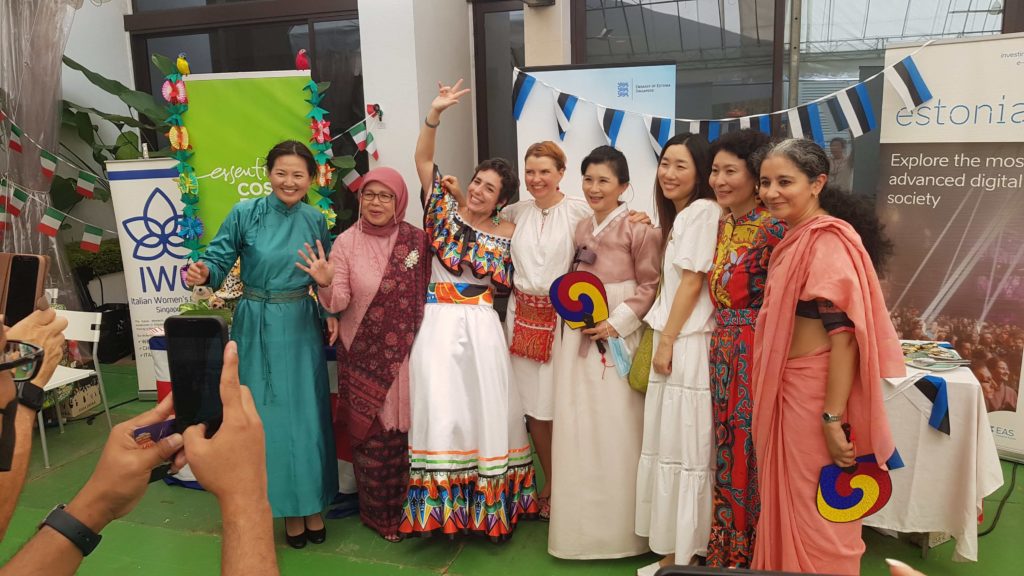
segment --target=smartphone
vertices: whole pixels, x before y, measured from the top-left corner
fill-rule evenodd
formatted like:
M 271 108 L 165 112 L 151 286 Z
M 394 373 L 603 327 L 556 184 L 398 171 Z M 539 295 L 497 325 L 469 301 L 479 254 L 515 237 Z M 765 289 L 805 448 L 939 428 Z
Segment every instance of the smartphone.
M 207 425 L 207 438 L 218 429 L 223 417 L 222 404 L 219 391 L 224 349 L 228 340 L 227 323 L 219 316 L 173 316 L 166 319 L 164 325 L 167 343 L 167 353 L 175 413 L 175 432 L 182 432 L 191 425 L 202 423 Z
M 12 326 L 31 314 L 36 308 L 36 303 L 43 294 L 49 266 L 49 257 L 40 255 L 0 253 L 0 303 L 0 312 L 4 317 L 4 324 Z

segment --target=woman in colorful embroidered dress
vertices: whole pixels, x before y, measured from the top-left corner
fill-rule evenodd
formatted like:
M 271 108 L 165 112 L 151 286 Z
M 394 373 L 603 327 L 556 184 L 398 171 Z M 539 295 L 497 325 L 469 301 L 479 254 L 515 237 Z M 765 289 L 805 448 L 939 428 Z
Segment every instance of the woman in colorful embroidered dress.
M 768 142 L 768 136 L 751 129 L 724 134 L 712 146 L 712 166 L 710 182 L 719 204 L 728 211 L 720 226 L 714 267 L 709 275 L 710 291 L 716 307 L 716 326 L 712 335 L 710 354 L 712 413 L 715 443 L 715 476 L 711 534 L 707 552 L 707 565 L 717 567 L 748 567 L 752 555 L 759 506 L 756 459 L 751 434 L 752 397 L 750 381 L 754 326 L 762 302 L 764 285 L 772 252 L 783 236 L 784 226 L 759 205 L 756 188 L 757 180 L 752 155 Z
M 854 464 L 856 455 L 871 455 L 890 470 L 902 465 L 896 453 L 884 407 L 880 379 L 905 375 L 902 351 L 881 293 L 875 266 L 881 267 L 891 246 L 882 233 L 872 202 L 842 193 L 828 184 L 829 163 L 825 152 L 813 141 L 792 139 L 772 145 L 760 166 L 760 194 L 773 216 L 788 223 L 788 232 L 773 254 L 762 310 L 757 322 L 753 370 L 754 408 L 753 432 L 760 473 L 761 511 L 753 561 L 755 569 L 811 573 L 858 574 L 865 545 L 861 538 L 861 522 L 833 523 L 820 516 L 815 502 L 821 468 L 832 463 L 843 468 Z M 842 427 L 848 422 L 855 444 L 848 439 Z
M 339 377 L 335 422 L 336 432 L 350 437 L 354 454 L 353 462 L 360 493 L 359 511 L 362 521 L 392 543 L 401 539 L 398 531 L 408 487 L 409 378 L 409 354 L 424 314 L 424 296 L 429 278 L 429 251 L 426 233 L 404 222 L 409 193 L 400 174 L 392 168 L 380 167 L 365 174 L 358 196 L 361 215 L 357 223 L 336 239 L 328 262 L 321 251 L 303 255 L 306 268 L 318 283 L 320 300 L 327 310 L 341 313 L 339 320 L 340 340 L 337 349 Z
M 636 534 L 649 538 L 650 549 L 666 557 L 637 571 L 638 576 L 653 575 L 661 566 L 693 561 L 695 556 L 705 556 L 711 525 L 711 489 L 713 482 L 712 429 L 708 353 L 713 322 L 714 305 L 708 294 L 706 276 L 713 264 L 721 209 L 714 200 L 708 179 L 710 168 L 709 144 L 702 136 L 683 133 L 668 140 L 661 152 L 655 187 L 655 201 L 661 222 L 664 251 L 660 292 L 645 320 L 654 330 L 654 352 L 645 402 L 643 443 L 637 475 L 636 514 Z
M 629 221 L 627 204 L 618 201 L 629 185 L 628 165 L 623 153 L 604 145 L 591 152 L 582 162 L 583 190 L 594 215 L 579 222 L 574 235 L 580 269 L 598 275 L 606 289 L 611 318 L 583 331 L 565 329 L 557 362 L 552 458 L 553 476 L 548 551 L 555 557 L 570 559 L 620 558 L 642 554 L 648 550 L 647 540 L 635 534 L 637 466 L 639 462 L 643 428 L 644 397 L 630 388 L 626 379 L 619 376 L 608 355 L 601 354 L 592 342 L 620 336 L 635 350 L 640 337 L 641 320 L 652 306 L 659 281 L 660 233 L 648 225 Z
M 565 154 L 553 141 L 534 143 L 528 148 L 524 158 L 526 187 L 532 197 L 504 208 L 501 217 L 516 224 L 511 251 L 515 271 L 513 296 L 510 300 L 506 322 L 507 337 L 510 347 L 513 387 L 519 391 L 536 452 L 544 473 L 545 484 L 538 497 L 540 517 L 546 519 L 550 517 L 551 469 L 551 443 L 555 376 L 554 361 L 562 340 L 562 331 L 557 329 L 558 319 L 549 297 L 549 290 L 553 281 L 570 268 L 574 253 L 573 235 L 577 224 L 593 212 L 584 199 L 565 195 L 558 187 L 565 170 Z
M 445 188 L 434 164 L 435 136 L 441 113 L 469 91 L 459 89 L 461 81 L 453 87 L 442 85 L 420 132 L 415 158 L 424 196 L 424 228 L 430 243 L 431 275 L 423 323 L 413 345 L 410 359 L 412 416 L 409 438 L 411 466 L 409 488 L 399 532 L 406 535 L 436 532 L 452 535 L 462 532 L 484 534 L 497 542 L 510 536 L 523 514 L 537 514 L 532 456 L 517 392 L 510 387 L 508 348 L 497 313 L 492 308 L 492 287 L 508 288 L 511 274 L 510 239 L 515 225 L 497 218 L 497 209 L 507 202 L 519 185 L 514 169 L 503 159 L 486 160 L 478 165 L 459 209 L 460 192 L 454 179 L 447 178 Z
M 284 517 L 288 544 L 300 548 L 308 542 L 323 543 L 327 532 L 320 514 L 338 491 L 337 463 L 335 453 L 320 309 L 309 293 L 314 280 L 296 266 L 296 253 L 306 245 L 316 244 L 325 253 L 330 247 L 330 237 L 324 217 L 318 210 L 302 201 L 316 172 L 316 161 L 302 142 L 288 141 L 276 145 L 267 155 L 267 170 L 273 195 L 235 204 L 201 259 L 187 269 L 188 284 L 220 286 L 240 256 L 244 292 L 234 314 L 231 336 L 238 344 L 240 378 L 251 390 L 265 428 L 269 497 L 274 517 Z M 337 336 L 337 319 L 328 318 L 332 345 Z

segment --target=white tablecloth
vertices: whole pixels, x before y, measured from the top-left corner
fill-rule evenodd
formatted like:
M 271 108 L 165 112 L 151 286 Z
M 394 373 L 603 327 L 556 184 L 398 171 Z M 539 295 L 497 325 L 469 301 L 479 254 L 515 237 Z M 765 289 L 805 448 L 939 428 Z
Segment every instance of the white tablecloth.
M 956 539 L 953 561 L 977 561 L 978 553 L 977 534 L 983 499 L 1003 485 L 1003 476 L 980 385 L 969 368 L 959 368 L 953 371 L 933 374 L 946 380 L 951 434 L 947 435 L 929 426 L 932 403 L 914 384 L 916 378 L 910 378 L 897 385 L 883 380 L 889 421 L 897 448 L 907 467 L 891 472 L 893 493 L 889 503 L 879 512 L 865 519 L 864 525 L 904 532 L 948 532 Z

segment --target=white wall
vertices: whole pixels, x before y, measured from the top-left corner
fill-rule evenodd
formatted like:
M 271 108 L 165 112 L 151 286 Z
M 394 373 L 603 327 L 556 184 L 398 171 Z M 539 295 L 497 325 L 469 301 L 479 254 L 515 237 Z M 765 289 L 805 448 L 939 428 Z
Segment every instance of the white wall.
M 365 102 L 381 104 L 385 117 L 385 126 L 372 128 L 381 157 L 381 164 L 395 168 L 404 176 L 412 197 L 405 220 L 415 224 L 422 224 L 422 210 L 417 199 L 419 185 L 413 161 L 416 139 L 431 101 L 437 92 L 437 80 L 453 82 L 463 77 L 467 86 L 471 83 L 471 6 L 463 0 L 433 0 L 429 2 L 408 0 L 359 0 L 359 15 Z M 474 162 L 475 143 L 473 129 L 472 95 L 442 117 L 442 126 L 438 131 L 436 161 L 444 172 L 458 175 L 463 182 L 470 177 Z
M 571 63 L 571 4 L 570 0 L 558 0 L 554 6 L 538 7 L 532 8 L 524 6 L 524 34 L 526 54 L 526 62 L 528 66 L 562 65 Z

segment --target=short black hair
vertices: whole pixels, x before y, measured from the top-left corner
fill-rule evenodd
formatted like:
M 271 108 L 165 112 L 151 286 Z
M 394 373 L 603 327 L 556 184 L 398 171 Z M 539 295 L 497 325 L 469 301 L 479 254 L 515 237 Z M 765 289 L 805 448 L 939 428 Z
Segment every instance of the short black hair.
M 746 166 L 751 176 L 756 180 L 758 176 L 758 166 L 754 160 L 755 153 L 768 144 L 770 140 L 769 135 L 752 129 L 744 129 L 742 130 L 729 132 L 716 139 L 712 144 L 709 154 L 713 162 L 716 155 L 722 151 L 728 152 L 745 161 Z
M 312 153 L 304 143 L 294 140 L 287 140 L 276 144 L 268 153 L 266 157 L 266 168 L 268 172 L 272 170 L 277 159 L 283 156 L 299 156 L 306 164 L 309 175 L 312 177 L 317 174 L 317 163 Z
M 511 198 L 519 190 L 519 180 L 517 172 L 510 162 L 504 158 L 497 157 L 484 160 L 475 167 L 473 178 L 483 171 L 493 171 L 498 175 L 501 181 L 501 187 L 495 213 L 508 203 Z
M 629 172 L 628 163 L 624 154 L 620 151 L 610 146 L 604 145 L 592 150 L 583 160 L 581 164 L 581 174 L 585 174 L 588 167 L 592 164 L 607 164 L 621 184 L 629 183 L 630 179 Z

